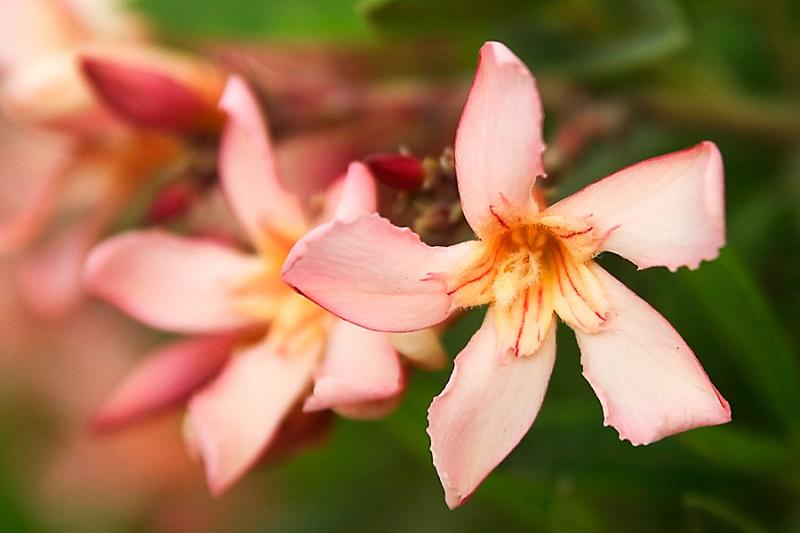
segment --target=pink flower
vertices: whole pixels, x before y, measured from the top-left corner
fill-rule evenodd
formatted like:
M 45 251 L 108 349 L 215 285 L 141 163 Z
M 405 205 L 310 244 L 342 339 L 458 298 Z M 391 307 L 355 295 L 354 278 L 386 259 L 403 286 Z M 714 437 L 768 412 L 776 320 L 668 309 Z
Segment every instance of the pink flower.
M 150 176 L 187 156 L 188 149 L 175 134 L 219 131 L 222 116 L 216 105 L 225 80 L 216 68 L 204 62 L 147 45 L 142 26 L 115 2 L 91 0 L 31 0 L 23 2 L 0 2 L 0 108 L 19 124 L 0 122 L 0 182 L 0 254 L 20 256 L 16 276 L 28 302 L 41 315 L 60 318 L 81 300 L 79 272 L 88 249 L 104 234 Z
M 244 252 L 216 242 L 176 236 L 157 230 L 132 232 L 112 238 L 97 247 L 87 261 L 86 278 L 89 289 L 143 322 L 163 330 L 193 335 L 190 339 L 176 341 L 149 357 L 105 406 L 96 422 L 102 427 L 118 426 L 189 400 L 187 437 L 204 459 L 211 490 L 219 495 L 243 475 L 276 440 L 299 401 L 306 412 L 334 409 L 349 416 L 369 418 L 383 414 L 394 405 L 404 387 L 404 369 L 389 335 L 366 330 L 334 317 L 285 286 L 280 279 L 280 268 L 293 243 L 313 226 L 312 219 L 349 221 L 375 210 L 375 186 L 365 166 L 354 162 L 345 177 L 329 187 L 316 218 L 284 187 L 255 97 L 239 78 L 230 79 L 219 105 L 228 114 L 219 156 L 221 185 L 233 212 L 249 238 L 253 251 Z M 422 333 L 422 350 L 414 349 L 414 355 L 442 356 L 430 343 L 433 333 Z
M 459 308 L 489 304 L 483 325 L 456 359 L 452 378 L 428 410 L 433 459 L 451 509 L 461 504 L 497 464 L 517 445 L 534 421 L 542 402 L 555 358 L 555 313 L 576 332 L 585 376 L 600 400 L 606 422 L 636 446 L 691 428 L 729 422 L 730 410 L 683 339 L 662 316 L 592 260 L 603 251 L 615 252 L 642 268 L 657 266 L 697 268 L 701 260 L 714 259 L 724 242 L 723 177 L 721 155 L 710 141 L 628 167 L 551 206 L 540 208 L 531 193 L 537 178 L 544 177 L 541 104 L 533 75 L 502 43 L 486 43 L 481 50 L 479 67 L 458 127 L 455 149 L 458 183 L 464 215 L 479 239 L 446 248 L 426 246 L 411 230 L 398 228 L 376 215 L 329 222 L 315 229 L 294 247 L 283 268 L 283 280 L 336 315 L 376 331 L 412 331 L 441 322 Z

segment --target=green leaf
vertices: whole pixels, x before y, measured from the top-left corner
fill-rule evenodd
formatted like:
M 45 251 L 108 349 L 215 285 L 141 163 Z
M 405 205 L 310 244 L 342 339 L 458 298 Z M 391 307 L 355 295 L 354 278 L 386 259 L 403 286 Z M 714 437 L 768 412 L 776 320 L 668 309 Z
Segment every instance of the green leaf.
M 769 436 L 733 426 L 720 426 L 687 432 L 673 437 L 677 441 L 709 463 L 727 471 L 764 478 L 794 475 L 789 469 L 792 463 L 792 453 L 785 443 Z
M 356 10 L 357 0 L 243 0 L 132 0 L 132 6 L 147 15 L 162 33 L 176 39 L 198 39 L 221 38 L 296 41 L 300 40 L 362 42 L 371 38 L 372 34 L 368 25 Z
M 463 3 L 457 0 L 379 0 L 362 4 L 362 12 L 382 35 L 403 39 L 432 39 L 448 41 L 467 54 L 462 58 L 473 65 L 476 49 L 483 41 L 501 39 L 537 69 L 545 68 L 567 75 L 594 78 L 606 78 L 638 68 L 673 54 L 688 44 L 689 34 L 680 11 L 673 0 L 618 0 L 607 4 L 591 5 L 579 2 L 565 2 L 554 5 L 516 0 L 499 0 L 481 5 L 480 9 L 464 9 Z M 454 14 L 458 15 L 458 24 L 452 24 Z
M 766 533 L 767 529 L 759 524 L 751 518 L 747 516 L 738 509 L 719 499 L 711 496 L 698 494 L 690 494 L 685 497 L 683 502 L 686 507 L 692 510 L 698 511 L 712 518 L 716 519 L 718 525 L 710 527 L 709 531 L 720 531 L 720 524 L 725 526 L 725 531 L 729 531 L 732 526 L 734 531 L 740 531 L 744 533 Z

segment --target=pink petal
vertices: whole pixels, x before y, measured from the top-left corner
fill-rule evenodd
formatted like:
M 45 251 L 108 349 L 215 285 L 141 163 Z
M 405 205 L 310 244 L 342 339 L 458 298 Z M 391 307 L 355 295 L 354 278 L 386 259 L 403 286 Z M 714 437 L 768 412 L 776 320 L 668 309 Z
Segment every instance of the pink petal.
M 10 1 L 0 1 L 0 69 L 5 70 L 29 64 L 39 58 L 77 44 L 81 34 L 60 7 L 50 0 L 40 0 Z
M 394 397 L 403 390 L 403 373 L 398 355 L 390 341 L 387 334 L 370 331 L 342 320 L 336 320 L 329 330 L 327 349 L 322 363 L 316 372 L 313 395 L 306 400 L 303 411 L 313 411 L 360 404 Z
M 54 319 L 62 318 L 78 306 L 84 296 L 81 277 L 86 257 L 93 244 L 100 238 L 104 225 L 95 224 L 94 220 L 88 217 L 58 231 L 46 241 L 22 256 L 16 268 L 19 286 L 26 301 L 37 314 L 44 317 Z
M 435 328 L 427 328 L 415 332 L 397 333 L 388 333 L 389 340 L 402 357 L 413 365 L 428 370 L 439 370 L 445 368 L 449 362 L 444 347 Z
M 620 171 L 580 191 L 548 208 L 546 213 L 585 217 L 594 227 L 594 234 L 605 238 L 600 249 L 616 253 L 630 260 L 641 269 L 663 265 L 673 271 L 682 266 L 696 268 L 701 261 L 714 259 L 725 242 L 723 165 L 719 151 L 713 143 L 706 141 L 691 148 L 643 161 Z
M 402 399 L 402 391 L 395 396 L 382 400 L 378 400 L 357 404 L 343 405 L 337 406 L 333 409 L 336 414 L 343 417 L 356 420 L 375 420 L 383 418 L 389 415 L 399 404 Z
M 363 163 L 353 162 L 348 166 L 348 170 L 343 182 L 340 199 L 336 208 L 335 218 L 342 221 L 352 220 L 362 215 L 367 215 L 376 211 L 377 207 L 376 189 L 374 180 L 369 170 Z
M 434 464 L 444 488 L 447 505 L 452 509 L 462 504 L 485 478 L 516 446 L 531 426 L 541 406 L 555 359 L 555 324 L 552 325 L 538 351 L 530 356 L 505 358 L 498 353 L 494 318 L 490 310 L 480 329 L 456 358 L 454 371 L 445 389 L 433 401 L 429 410 L 429 432 Z
M 222 374 L 208 387 L 193 398 L 189 406 L 190 444 L 198 449 L 204 459 L 209 487 L 217 496 L 231 487 L 258 459 L 271 442 L 286 416 L 310 383 L 314 367 L 318 360 L 319 346 L 302 353 L 280 353 L 267 339 L 236 354 Z
M 120 123 L 105 109 L 99 103 L 77 67 L 77 49 L 67 49 L 58 53 L 48 55 L 23 67 L 14 70 L 4 77 L 0 93 L 0 104 L 7 115 L 21 123 L 74 135 L 106 135 L 123 132 Z
M 471 242 L 446 248 L 426 246 L 411 230 L 398 228 L 375 213 L 350 222 L 334 221 L 317 227 L 297 242 L 284 263 L 283 280 L 298 291 L 337 316 L 366 328 L 381 331 L 412 331 L 435 325 L 449 316 L 452 310 L 445 282 L 438 275 L 451 269 L 473 250 Z
M 582 356 L 583 372 L 602 404 L 605 424 L 617 428 L 621 439 L 628 439 L 633 445 L 648 444 L 667 436 L 696 427 L 726 423 L 731 419 L 730 407 L 713 385 L 691 350 L 666 319 L 616 279 L 595 264 L 593 269 L 601 282 L 616 314 L 601 333 L 589 334 L 576 330 L 576 335 Z
M 231 336 L 213 336 L 177 341 L 160 348 L 143 360 L 131 373 L 102 407 L 92 423 L 95 430 L 102 431 L 112 431 L 165 411 L 183 404 L 191 394 L 204 385 L 222 369 L 234 345 L 236 338 Z
M 535 79 L 525 65 L 503 44 L 489 41 L 481 48 L 478 68 L 458 127 L 455 144 L 455 158 L 460 196 L 465 218 L 479 236 L 484 236 L 524 217 L 529 212 L 537 209 L 532 197 L 532 188 L 537 178 L 545 175 L 541 154 L 545 147 L 542 137 L 542 110 Z
M 223 187 L 233 211 L 256 245 L 263 241 L 265 232 L 272 234 L 277 233 L 285 237 L 293 239 L 304 233 L 305 223 L 300 205 L 296 197 L 287 191 L 281 182 L 268 133 L 268 125 L 262 116 L 255 97 L 245 83 L 239 77 L 231 77 L 219 105 L 227 114 L 227 120 L 222 137 L 219 155 L 219 169 Z
M 236 291 L 260 272 L 262 267 L 259 258 L 241 254 L 226 246 L 209 241 L 179 237 L 157 230 L 131 232 L 109 239 L 95 248 L 87 260 L 85 274 L 87 288 L 94 294 L 111 302 L 132 316 L 152 326 L 165 330 L 190 333 L 224 331 L 252 324 L 252 319 L 237 308 Z
M 366 166 L 358 162 L 354 162 L 349 165 L 346 175 L 332 184 L 328 189 L 325 200 L 325 207 L 319 217 L 320 221 L 328 221 L 335 218 L 341 221 L 351 221 L 362 215 L 369 215 L 377 210 L 377 193 L 374 180 L 370 172 Z
M 202 131 L 213 131 L 220 127 L 223 119 L 216 106 L 221 90 L 221 79 L 208 65 L 181 56 L 151 53 L 143 56 L 127 54 L 91 53 L 81 57 L 81 67 L 95 93 L 106 106 L 122 119 L 136 126 L 159 129 L 178 133 Z
M 72 175 L 75 146 L 69 138 L 59 135 L 44 134 L 31 130 L 13 127 L 5 123 L 0 123 L 0 252 L 21 249 L 37 238 L 51 217 L 59 202 L 63 186 Z

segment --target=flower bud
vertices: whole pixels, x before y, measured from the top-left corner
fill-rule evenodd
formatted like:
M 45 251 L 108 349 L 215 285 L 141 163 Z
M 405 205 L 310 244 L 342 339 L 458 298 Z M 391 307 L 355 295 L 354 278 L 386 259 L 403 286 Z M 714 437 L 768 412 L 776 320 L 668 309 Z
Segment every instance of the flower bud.
M 375 178 L 385 185 L 399 190 L 416 190 L 423 184 L 425 173 L 422 162 L 415 157 L 388 153 L 381 153 L 368 156 L 365 161 Z

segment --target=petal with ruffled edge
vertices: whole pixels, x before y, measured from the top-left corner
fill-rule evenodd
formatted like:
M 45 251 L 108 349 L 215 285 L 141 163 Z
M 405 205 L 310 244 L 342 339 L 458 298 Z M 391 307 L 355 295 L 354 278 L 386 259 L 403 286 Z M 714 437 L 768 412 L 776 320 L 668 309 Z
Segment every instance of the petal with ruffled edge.
M 535 79 L 527 68 L 504 44 L 489 41 L 481 47 L 478 68 L 458 127 L 455 144 L 455 160 L 459 192 L 465 217 L 478 236 L 485 237 L 523 219 L 537 208 L 532 196 L 532 188 L 537 178 L 545 174 L 541 155 L 545 147 L 542 138 L 542 108 Z
M 517 358 L 502 357 L 497 352 L 497 338 L 494 318 L 489 311 L 480 329 L 456 358 L 454 371 L 445 389 L 433 401 L 429 410 L 429 432 L 434 464 L 444 488 L 447 505 L 451 508 L 461 505 L 485 478 L 508 454 L 520 441 L 532 424 L 541 406 L 555 359 L 555 322 L 550 328 L 538 351 L 530 356 Z
M 691 148 L 643 161 L 609 176 L 549 207 L 544 214 L 553 214 L 584 218 L 591 224 L 593 234 L 602 239 L 600 250 L 611 251 L 629 259 L 641 269 L 663 265 L 673 271 L 682 266 L 697 268 L 702 260 L 714 259 L 725 242 L 724 197 L 723 168 L 720 153 L 713 143 L 706 141 Z
M 112 431 L 178 406 L 188 399 L 190 395 L 203 386 L 221 370 L 228 358 L 236 340 L 236 336 L 213 336 L 176 341 L 158 349 L 143 360 L 130 374 L 98 412 L 93 421 L 93 428 L 98 431 Z
M 581 352 L 583 372 L 602 404 L 606 425 L 615 427 L 623 440 L 627 439 L 634 445 L 647 444 L 676 433 L 697 427 L 725 423 L 731 420 L 730 407 L 711 382 L 690 348 L 662 315 L 599 266 L 593 265 L 593 269 L 616 313 L 601 332 L 592 334 L 576 330 L 576 335 Z
M 319 358 L 320 346 L 316 345 L 303 352 L 283 353 L 268 338 L 235 354 L 221 375 L 209 386 L 197 394 L 189 403 L 188 432 L 189 445 L 200 452 L 205 463 L 208 484 L 214 494 L 219 495 L 232 486 L 260 457 L 269 445 L 287 415 L 310 385 L 314 368 Z
M 403 373 L 398 355 L 390 341 L 387 334 L 371 331 L 342 320 L 336 320 L 328 331 L 328 343 L 324 359 L 316 372 L 313 395 L 307 399 L 304 405 L 304 411 L 313 411 L 343 406 L 350 406 L 394 397 L 403 390 Z
M 439 323 L 451 314 L 452 300 L 441 274 L 455 269 L 474 253 L 475 241 L 448 247 L 428 247 L 412 231 L 394 226 L 387 220 L 374 214 L 346 222 L 335 220 L 317 227 L 296 243 L 284 263 L 283 280 L 296 290 L 334 314 L 368 329 L 397 332 L 419 330 Z
M 158 230 L 127 233 L 107 240 L 96 247 L 87 260 L 85 270 L 86 287 L 93 293 L 107 300 L 137 319 L 150 325 L 164 330 L 190 333 L 224 331 L 250 325 L 253 319 L 238 308 L 236 297 L 237 289 L 260 273 L 262 269 L 261 261 L 256 257 L 245 255 L 218 243 L 180 237 Z
M 267 123 L 260 110 L 255 97 L 244 81 L 235 76 L 230 78 L 220 101 L 220 106 L 228 115 L 222 136 L 219 154 L 219 171 L 223 189 L 234 213 L 256 246 L 261 246 L 266 238 L 271 235 L 293 240 L 303 234 L 305 229 L 304 216 L 298 199 L 288 191 L 281 182 L 269 136 Z

